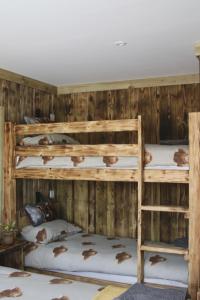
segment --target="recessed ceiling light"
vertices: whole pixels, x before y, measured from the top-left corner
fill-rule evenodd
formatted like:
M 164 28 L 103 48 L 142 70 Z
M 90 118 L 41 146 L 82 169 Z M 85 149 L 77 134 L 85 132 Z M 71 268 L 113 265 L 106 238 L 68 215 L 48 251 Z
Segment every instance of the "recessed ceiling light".
M 123 41 L 118 40 L 120 41 L 115 41 L 115 45 L 119 47 L 123 47 L 128 45 L 128 43 Z

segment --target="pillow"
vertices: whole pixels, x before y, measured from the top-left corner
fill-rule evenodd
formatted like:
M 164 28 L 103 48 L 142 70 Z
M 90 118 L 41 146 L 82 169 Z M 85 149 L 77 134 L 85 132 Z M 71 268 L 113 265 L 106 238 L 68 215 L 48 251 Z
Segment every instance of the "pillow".
M 63 134 L 54 134 L 50 135 L 39 135 L 31 137 L 26 137 L 21 139 L 18 144 L 21 146 L 25 146 L 32 145 L 32 146 L 39 145 L 43 145 L 62 144 L 79 144 L 79 142 L 72 138 L 67 135 Z M 54 156 L 42 156 L 43 162 L 44 165 L 48 163 L 50 161 L 54 159 Z M 20 162 L 21 162 L 27 157 L 22 156 L 21 157 L 17 157 L 17 160 L 16 165 L 19 166 Z
M 45 123 L 49 123 L 51 122 L 49 118 L 47 117 L 32 117 L 24 116 L 24 120 L 26 124 L 30 124 Z
M 23 146 L 34 145 L 42 145 L 61 144 L 78 144 L 80 143 L 76 140 L 67 135 L 63 134 L 51 134 L 47 135 L 39 135 L 31 137 L 26 137 L 22 139 L 19 141 L 19 145 Z
M 53 144 L 81 144 L 78 141 L 71 137 L 65 134 L 51 134 L 53 135 L 49 135 L 51 140 Z
M 188 248 L 188 238 L 187 237 L 183 237 L 181 238 L 177 238 L 177 239 L 173 241 L 173 245 L 176 247 Z
M 46 244 L 50 242 L 55 241 L 72 234 L 73 233 L 77 233 L 82 231 L 83 230 L 79 227 L 67 222 L 66 221 L 57 219 L 58 220 L 52 220 L 54 221 L 44 223 L 36 227 L 29 225 L 24 227 L 21 232 L 23 238 L 28 241 L 31 242 L 43 244 Z
M 49 144 L 53 144 L 52 140 L 51 140 L 49 135 L 36 135 L 38 136 L 28 137 L 23 138 L 19 141 L 19 145 L 22 146 L 30 146 L 46 144 L 48 145 Z
M 26 204 L 24 208 L 25 211 L 30 220 L 30 221 L 33 226 L 37 226 L 45 222 L 54 220 L 56 217 L 56 212 L 53 206 L 50 201 L 45 201 L 35 205 L 33 204 Z

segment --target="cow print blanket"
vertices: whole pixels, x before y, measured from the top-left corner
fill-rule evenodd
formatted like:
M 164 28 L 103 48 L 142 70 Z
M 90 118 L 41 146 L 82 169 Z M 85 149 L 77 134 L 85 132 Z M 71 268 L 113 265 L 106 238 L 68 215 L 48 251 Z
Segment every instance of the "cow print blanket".
M 25 300 L 86 300 L 92 300 L 99 292 L 103 288 L 100 286 L 86 283 L 82 283 L 77 281 L 67 280 L 62 278 L 58 278 L 50 276 L 36 274 L 4 267 L 0 267 L 0 299 L 8 299 L 12 300 L 16 299 Z
M 137 245 L 136 240 L 128 238 L 107 237 L 102 235 L 78 233 L 58 242 L 53 242 L 46 245 L 36 244 L 30 244 L 26 249 L 25 264 L 30 267 L 54 270 L 58 270 L 64 272 L 94 272 L 119 275 L 133 276 L 137 276 Z M 187 284 L 188 274 L 187 264 L 182 256 L 167 254 L 145 253 L 145 278 L 161 279 L 165 279 L 179 282 Z

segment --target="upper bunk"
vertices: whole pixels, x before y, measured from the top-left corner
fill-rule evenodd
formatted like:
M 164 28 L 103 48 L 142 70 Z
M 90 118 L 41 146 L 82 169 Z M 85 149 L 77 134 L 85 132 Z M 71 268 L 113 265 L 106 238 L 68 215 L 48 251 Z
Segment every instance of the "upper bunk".
M 185 183 L 189 183 L 189 167 L 179 167 L 168 168 L 168 167 L 152 168 L 144 165 L 145 157 L 145 151 L 142 119 L 139 115 L 137 119 L 108 120 L 77 122 L 47 123 L 40 124 L 18 125 L 8 122 L 5 126 L 5 168 L 12 178 L 43 179 L 74 180 L 103 181 L 113 181 L 136 182 L 142 177 L 144 182 Z M 138 135 L 137 144 L 109 144 L 87 145 L 78 144 L 70 145 L 58 145 L 54 144 L 40 145 L 19 145 L 19 139 L 27 136 L 61 134 L 88 133 L 95 133 L 100 132 L 106 133 L 111 132 L 134 132 Z M 19 157 L 72 157 L 91 157 L 96 158 L 101 157 L 101 159 L 107 157 L 123 157 L 127 158 L 134 157 L 138 158 L 136 166 L 131 165 L 123 167 L 95 167 L 81 167 L 78 165 L 75 167 L 56 167 L 48 166 L 36 167 L 32 165 L 21 168 L 16 167 L 16 159 Z

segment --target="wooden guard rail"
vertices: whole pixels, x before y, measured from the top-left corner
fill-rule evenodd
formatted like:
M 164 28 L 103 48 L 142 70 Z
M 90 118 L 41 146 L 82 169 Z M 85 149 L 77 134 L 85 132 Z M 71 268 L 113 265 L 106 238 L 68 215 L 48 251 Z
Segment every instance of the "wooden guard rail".
M 38 134 L 43 134 L 66 133 L 79 133 L 102 132 L 110 132 L 133 131 L 138 131 L 138 119 L 125 119 L 123 120 L 113 120 L 95 121 L 75 122 L 65 123 L 67 122 L 57 123 L 40 124 L 20 125 L 15 125 L 14 130 L 15 134 L 19 136 Z
M 22 136 L 38 134 L 69 133 L 74 133 L 107 132 L 138 131 L 139 128 L 138 123 L 140 115 L 138 119 L 112 120 L 96 121 L 61 123 L 40 124 L 22 125 L 14 125 L 12 129 L 15 141 L 17 136 Z M 140 151 L 141 147 L 136 144 L 102 144 L 100 145 L 49 145 L 27 146 L 16 146 L 14 156 L 95 156 L 137 156 L 141 154 Z M 106 170 L 98 169 L 71 169 L 37 169 L 25 168 L 27 169 L 18 169 L 13 171 L 14 178 L 39 178 L 50 179 L 89 180 L 118 181 L 137 182 L 139 174 L 138 170 L 128 169 L 111 169 L 107 168 Z M 149 170 L 147 169 L 142 171 L 143 173 L 143 181 L 148 182 L 163 182 L 188 183 L 189 179 L 189 172 L 185 170 Z
M 111 156 L 138 156 L 138 145 L 134 144 L 118 144 L 120 145 L 112 144 L 108 144 L 104 145 L 100 144 L 101 145 L 50 145 L 40 146 L 42 145 L 34 146 L 17 146 L 15 152 L 16 155 L 23 156 L 49 156 L 53 154 L 55 156 Z
M 138 144 L 111 144 L 89 145 L 79 145 L 44 145 L 22 146 L 15 146 L 15 156 L 59 156 L 63 157 L 68 156 L 138 156 Z M 17 136 L 33 135 L 37 134 L 72 133 L 79 133 L 102 132 L 107 132 L 138 131 L 138 120 L 134 119 L 126 119 L 124 120 L 116 120 L 94 121 L 81 122 L 61 123 L 40 124 L 20 125 L 15 125 L 14 130 L 15 140 Z
M 64 133 L 80 133 L 101 132 L 120 132 L 127 131 L 131 132 L 138 131 L 138 119 L 126 119 L 122 120 L 114 120 L 94 121 L 78 122 L 41 124 L 19 125 L 9 125 L 10 130 L 9 132 L 10 136 L 13 136 L 13 146 L 18 137 L 29 135 Z M 102 144 L 98 145 L 47 145 L 25 146 L 14 146 L 13 157 L 13 161 L 15 161 L 15 157 L 20 156 L 24 157 L 29 156 L 79 156 L 138 156 L 139 152 L 139 148 L 137 144 Z M 129 169 L 114 169 L 110 168 L 100 169 L 89 169 L 69 168 L 65 169 L 47 168 L 30 168 L 16 169 L 14 164 L 13 166 L 12 174 L 14 178 L 48 179 L 69 180 L 81 180 L 114 181 L 137 181 L 137 171 Z

